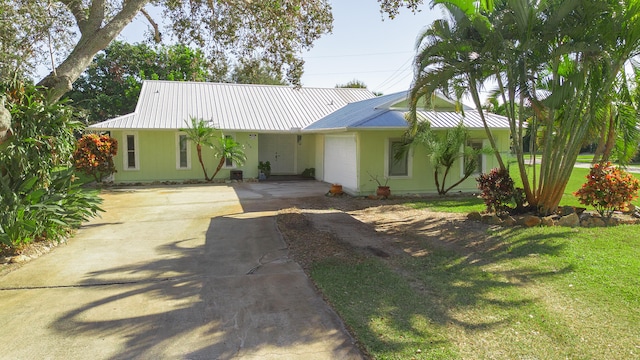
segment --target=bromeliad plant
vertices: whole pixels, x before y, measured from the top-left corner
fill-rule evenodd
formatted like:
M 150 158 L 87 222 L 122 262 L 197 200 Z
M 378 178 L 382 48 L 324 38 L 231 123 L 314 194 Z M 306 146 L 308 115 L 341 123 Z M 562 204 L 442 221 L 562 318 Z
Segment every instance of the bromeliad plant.
M 582 204 L 589 206 L 593 206 L 607 224 L 616 210 L 620 210 L 629 205 L 632 201 L 638 197 L 638 192 L 640 189 L 640 181 L 632 175 L 619 168 L 614 166 L 609 162 L 594 165 L 587 176 L 587 182 L 577 191 L 574 194 Z
M 118 146 L 117 140 L 107 135 L 89 134 L 85 134 L 78 141 L 73 155 L 74 159 L 74 163 L 76 170 L 80 171 L 94 178 L 96 182 L 101 182 L 104 177 L 116 172 L 115 166 L 112 158 L 117 154 Z

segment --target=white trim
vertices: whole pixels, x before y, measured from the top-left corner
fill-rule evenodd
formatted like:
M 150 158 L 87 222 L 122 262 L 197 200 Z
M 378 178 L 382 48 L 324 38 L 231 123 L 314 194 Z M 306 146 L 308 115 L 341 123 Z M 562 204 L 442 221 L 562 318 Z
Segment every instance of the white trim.
M 228 166 L 227 164 L 227 160 L 226 158 L 222 168 L 223 169 L 235 169 L 237 168 L 237 164 L 234 162 L 233 161 L 231 166 Z M 225 138 L 229 137 L 235 140 L 236 139 L 236 135 L 234 134 L 224 134 L 223 132 L 222 136 Z
M 124 150 L 123 157 L 123 171 L 140 171 L 140 165 L 139 154 L 140 150 L 139 145 L 139 137 L 138 132 L 124 132 L 123 135 Z M 128 159 L 129 157 L 128 140 L 128 136 L 133 136 L 134 142 L 134 157 L 135 167 L 129 167 Z
M 384 154 L 384 174 L 386 178 L 393 179 L 412 179 L 413 161 L 413 150 L 414 149 L 410 148 L 407 153 L 407 175 L 389 175 L 390 167 L 389 161 L 391 148 L 391 142 L 403 141 L 399 138 L 386 138 L 384 146 L 385 149 Z
M 487 159 L 486 155 L 483 152 L 481 155 L 481 172 L 475 172 L 469 177 L 474 176 L 481 175 L 482 173 L 486 173 Z M 464 147 L 469 146 L 469 142 L 476 142 L 481 141 L 483 150 L 487 144 L 487 139 L 471 138 L 461 147 L 460 151 L 464 153 Z M 460 161 L 460 178 L 464 177 L 464 157 L 462 157 Z
M 487 173 L 488 171 L 487 166 L 488 160 L 487 155 L 488 154 L 484 153 L 482 155 L 482 173 Z M 482 142 L 483 149 L 490 145 L 488 139 L 483 139 Z
M 176 148 L 176 170 L 191 170 L 191 142 L 187 136 L 186 140 L 186 163 L 187 161 L 186 167 L 181 167 L 181 160 L 180 156 L 181 154 L 180 141 L 180 137 L 184 136 L 186 137 L 186 133 L 182 132 L 176 132 L 175 140 Z

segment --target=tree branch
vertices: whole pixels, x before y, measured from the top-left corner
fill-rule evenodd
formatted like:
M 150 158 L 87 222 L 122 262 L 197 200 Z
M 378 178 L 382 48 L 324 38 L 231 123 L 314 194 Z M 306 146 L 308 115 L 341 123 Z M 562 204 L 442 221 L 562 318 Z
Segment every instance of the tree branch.
M 147 11 L 143 8 L 140 11 L 145 17 L 153 28 L 154 30 L 154 40 L 156 43 L 160 43 L 162 39 L 161 38 L 161 33 L 160 33 L 158 24 L 156 23 Z
M 103 27 L 95 27 L 95 23 L 85 23 L 81 38 L 67 58 L 53 71 L 37 84 L 45 87 L 49 89 L 48 97 L 50 101 L 58 101 L 66 92 L 70 90 L 73 83 L 90 64 L 95 54 L 106 47 L 133 19 L 146 3 L 147 4 L 150 0 L 130 0 L 125 2 L 123 7 L 110 22 Z M 104 12 L 104 6 L 100 9 L 95 8 L 97 3 L 104 5 L 104 0 L 97 0 L 91 8 L 97 12 L 92 17 L 92 22 L 97 21 L 101 17 L 100 14 Z M 74 0 L 61 0 L 68 1 L 72 4 Z
M 81 0 L 59 0 L 61 4 L 65 5 L 70 11 L 73 15 L 75 19 L 79 29 L 81 33 L 85 32 L 88 19 L 87 18 L 85 8 L 83 8 Z
M 87 27 L 89 31 L 98 31 L 101 27 L 104 21 L 105 17 L 105 0 L 93 0 L 87 22 Z

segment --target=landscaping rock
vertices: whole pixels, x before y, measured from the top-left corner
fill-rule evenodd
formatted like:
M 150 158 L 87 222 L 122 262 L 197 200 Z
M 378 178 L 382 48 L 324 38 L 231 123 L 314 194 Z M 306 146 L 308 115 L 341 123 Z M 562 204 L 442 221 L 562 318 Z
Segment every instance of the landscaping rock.
M 501 225 L 503 222 L 503 220 L 499 218 L 496 214 L 483 214 L 481 217 L 483 223 L 491 225 Z
M 482 220 L 482 216 L 479 212 L 475 211 L 474 212 L 470 212 L 467 216 L 467 219 L 474 221 L 480 221 Z
M 566 216 L 571 214 L 576 213 L 576 209 L 572 206 L 562 206 L 558 208 L 558 214 L 561 216 Z
M 548 216 L 541 218 L 541 225 L 550 227 L 552 226 L 556 226 L 556 221 L 558 217 L 555 215 L 550 215 L 552 216 Z
M 512 216 L 507 216 L 507 217 L 503 219 L 503 225 L 506 226 L 512 226 L 516 225 L 517 222 L 516 221 Z
M 580 225 L 580 218 L 575 212 L 568 215 L 562 217 L 557 221 L 557 225 L 559 226 L 570 227 L 576 227 Z
M 13 256 L 10 261 L 10 263 L 22 263 L 31 260 L 31 258 L 27 256 L 23 255 L 16 255 L 18 256 Z
M 580 225 L 583 227 L 604 227 L 605 223 L 602 218 L 598 217 L 594 217 L 593 215 L 589 214 L 583 214 L 580 219 Z
M 534 227 L 540 225 L 542 221 L 539 217 L 531 215 L 525 215 L 522 220 L 522 225 L 523 225 L 527 227 Z

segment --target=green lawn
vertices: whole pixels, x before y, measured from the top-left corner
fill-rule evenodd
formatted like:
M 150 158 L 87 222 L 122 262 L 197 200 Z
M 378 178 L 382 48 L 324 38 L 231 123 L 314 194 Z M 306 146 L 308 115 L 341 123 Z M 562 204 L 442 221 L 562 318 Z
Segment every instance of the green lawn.
M 571 175 L 564 192 L 563 198 L 560 203 L 560 205 L 569 206 L 576 206 L 581 207 L 583 206 L 573 194 L 576 191 L 586 182 L 586 177 L 590 170 L 586 168 L 574 168 Z M 522 187 L 522 182 L 518 171 L 517 166 L 510 166 L 510 173 L 517 187 Z M 634 173 L 633 174 L 636 178 L 640 179 L 640 174 Z M 533 167 L 529 167 L 529 175 L 531 178 L 531 174 Z M 538 173 L 539 175 L 539 166 L 536 166 Z M 640 204 L 637 200 L 633 204 Z
M 343 261 L 329 260 L 312 265 L 311 276 L 369 354 L 375 359 L 640 359 L 640 226 L 626 225 L 616 227 L 587 229 L 541 227 L 493 230 L 491 245 L 484 250 L 471 252 L 464 245 L 476 242 L 473 233 L 458 246 L 442 245 L 426 242 L 421 243 L 423 256 L 409 257 L 373 258 L 360 262 L 347 263 Z M 466 212 L 485 209 L 482 202 L 474 198 L 448 198 L 411 202 L 407 206 L 439 211 Z M 562 205 L 580 205 L 572 194 L 582 185 L 588 169 L 576 168 L 567 187 Z
M 465 198 L 454 198 L 432 199 L 413 202 L 407 205 L 417 209 L 427 208 L 433 211 L 438 211 L 464 213 L 475 211 L 481 211 L 485 210 L 485 206 L 483 200 L 473 197 Z M 579 189 L 586 180 L 586 176 L 589 172 L 589 169 L 579 168 L 574 168 L 572 175 L 565 189 L 564 195 L 560 205 L 583 207 L 572 193 Z M 516 165 L 510 167 L 511 176 L 514 180 L 516 187 L 522 187 L 522 182 Z M 634 175 L 640 179 L 640 174 L 634 174 Z
M 423 245 L 428 252 L 427 256 L 388 260 L 372 259 L 354 264 L 332 261 L 316 264 L 312 269 L 311 276 L 373 358 L 381 359 L 640 359 L 640 226 L 621 226 L 598 229 L 538 228 L 505 230 L 494 234 L 498 245 L 483 253 L 471 253 Z
M 594 154 L 587 153 L 583 153 L 578 155 L 577 160 L 576 162 L 581 163 L 591 163 L 593 159 Z M 526 154 L 524 154 L 524 157 L 525 161 L 530 160 L 531 156 L 532 155 Z M 540 155 L 537 155 L 537 159 L 540 160 Z M 638 163 L 633 163 L 636 164 Z

